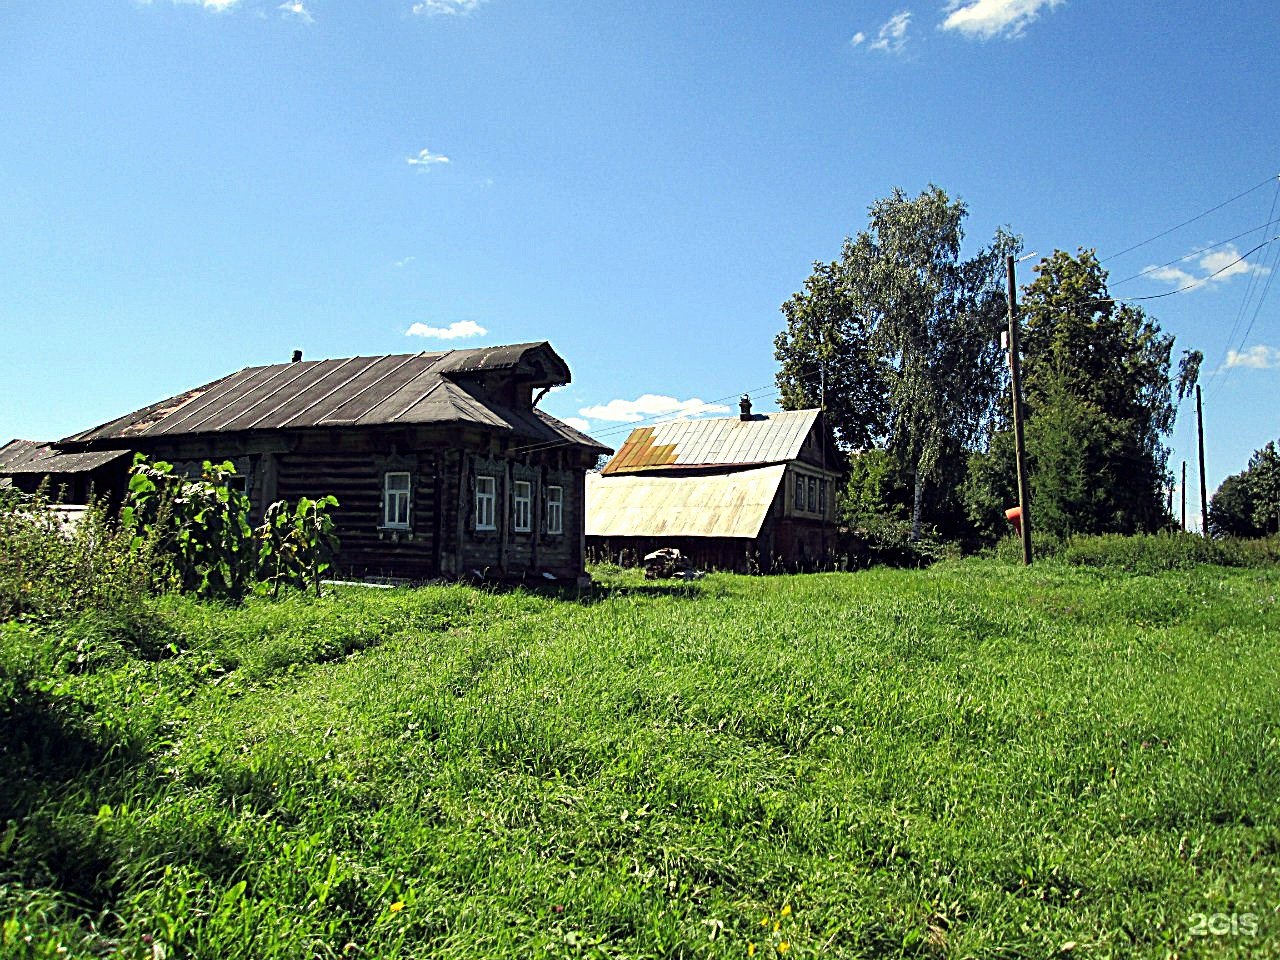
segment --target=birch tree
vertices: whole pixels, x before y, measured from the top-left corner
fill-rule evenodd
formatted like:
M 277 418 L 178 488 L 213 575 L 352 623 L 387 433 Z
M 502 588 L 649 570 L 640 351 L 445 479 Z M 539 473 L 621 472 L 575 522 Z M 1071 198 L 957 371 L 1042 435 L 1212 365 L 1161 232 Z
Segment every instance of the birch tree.
M 845 241 L 840 261 L 817 265 L 805 288 L 782 307 L 789 323 L 775 341 L 781 403 L 788 409 L 815 403 L 815 365 L 827 371 L 827 404 L 839 438 L 852 446 L 885 446 L 913 477 L 912 539 L 922 534 L 926 491 L 931 486 L 955 487 L 963 475 L 965 452 L 989 431 L 1004 378 L 998 335 L 1004 314 L 1003 269 L 1005 255 L 1018 250 L 1018 239 L 1000 229 L 989 246 L 962 260 L 966 205 L 933 185 L 914 198 L 899 189 L 870 205 L 868 227 Z

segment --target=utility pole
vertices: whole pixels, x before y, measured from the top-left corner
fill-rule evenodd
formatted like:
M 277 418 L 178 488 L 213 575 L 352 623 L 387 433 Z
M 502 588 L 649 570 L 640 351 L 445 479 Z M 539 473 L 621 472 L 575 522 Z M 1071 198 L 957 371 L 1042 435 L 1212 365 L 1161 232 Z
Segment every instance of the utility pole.
M 1032 540 L 1029 504 L 1029 487 L 1026 468 L 1022 412 L 1019 331 L 1016 296 L 1015 258 L 1011 254 L 1006 257 L 1008 312 L 1008 342 L 1011 377 L 1011 392 L 1019 505 L 1021 512 L 1021 530 L 1024 564 L 1032 564 Z
M 1208 536 L 1207 523 L 1207 486 L 1205 472 L 1204 430 L 1203 426 L 1202 397 L 1201 386 L 1196 384 L 1196 404 L 1198 435 L 1199 476 L 1201 509 L 1201 532 L 1203 536 Z
M 1186 487 L 1187 463 L 1185 459 L 1182 462 L 1181 499 L 1181 528 L 1184 533 L 1187 529 L 1186 512 Z

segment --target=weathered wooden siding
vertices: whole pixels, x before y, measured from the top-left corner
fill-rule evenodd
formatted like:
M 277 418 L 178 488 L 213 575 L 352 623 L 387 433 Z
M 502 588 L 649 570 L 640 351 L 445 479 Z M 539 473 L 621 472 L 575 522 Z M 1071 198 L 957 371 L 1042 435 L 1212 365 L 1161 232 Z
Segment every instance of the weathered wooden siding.
M 557 450 L 540 455 L 513 456 L 464 454 L 448 474 L 458 479 L 455 515 L 450 518 L 458 531 L 462 572 L 506 576 L 531 575 L 545 571 L 559 578 L 575 578 L 583 572 L 581 532 L 585 516 L 585 469 L 565 465 Z M 496 483 L 496 531 L 477 530 L 475 520 L 475 478 L 480 475 L 494 476 Z M 521 533 L 514 530 L 514 484 L 519 480 L 531 483 L 531 531 Z M 546 521 L 546 493 L 549 486 L 561 486 L 563 494 L 563 521 L 561 534 L 548 533 Z
M 333 493 L 340 505 L 332 512 L 341 545 L 337 565 L 346 575 L 418 579 L 438 576 L 435 551 L 435 457 L 420 454 L 412 461 L 378 465 L 368 453 L 344 452 L 309 452 L 278 455 L 277 498 L 295 502 L 301 495 L 313 498 Z M 409 531 L 383 530 L 383 478 L 385 471 L 403 469 L 411 473 L 412 493 Z
M 579 577 L 584 570 L 585 470 L 595 454 L 561 447 L 546 447 L 497 438 L 472 430 L 418 428 L 375 431 L 330 430 L 302 431 L 287 436 L 187 438 L 171 443 L 154 443 L 148 452 L 174 461 L 180 469 L 198 472 L 201 459 L 234 460 L 258 518 L 269 502 L 334 494 L 340 503 L 333 513 L 340 543 L 335 572 L 346 576 L 424 579 L 440 576 L 537 577 L 544 571 L 562 579 Z M 384 474 L 389 471 L 408 471 L 412 477 L 411 531 L 383 530 Z M 498 480 L 497 530 L 475 530 L 475 475 L 488 472 Z M 533 487 L 533 530 L 525 534 L 513 531 L 513 482 L 527 479 Z M 563 533 L 546 532 L 545 497 L 549 484 L 563 487 Z

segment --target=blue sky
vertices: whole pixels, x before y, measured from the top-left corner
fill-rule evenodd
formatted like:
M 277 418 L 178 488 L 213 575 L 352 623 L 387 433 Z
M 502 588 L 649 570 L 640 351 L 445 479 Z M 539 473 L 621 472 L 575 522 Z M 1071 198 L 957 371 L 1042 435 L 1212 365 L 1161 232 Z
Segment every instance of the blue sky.
M 1272 2 L 1124 4 L 1087 0 L 687 4 L 532 3 L 525 0 L 0 0 L 0 196 L 0 327 L 0 438 L 55 439 L 250 364 L 286 361 L 294 347 L 313 358 L 550 339 L 574 369 L 574 383 L 543 403 L 617 445 L 631 417 L 715 406 L 750 390 L 759 409 L 770 409 L 780 303 L 865 223 L 867 205 L 897 185 L 914 194 L 932 181 L 969 204 L 968 238 L 977 247 L 1002 223 L 1023 235 L 1027 251 L 1096 247 L 1120 296 L 1149 296 L 1185 286 L 1276 235 L 1280 126 L 1276 122 L 1280 18 Z M 1280 283 L 1271 291 L 1278 241 L 1190 291 L 1144 304 L 1179 344 L 1204 350 L 1210 488 L 1280 432 Z M 1186 407 L 1173 437 L 1174 461 L 1194 460 L 1194 410 Z M 1244 192 L 1245 196 L 1133 251 L 1121 252 Z M 1135 279 L 1116 282 L 1240 234 L 1239 239 Z

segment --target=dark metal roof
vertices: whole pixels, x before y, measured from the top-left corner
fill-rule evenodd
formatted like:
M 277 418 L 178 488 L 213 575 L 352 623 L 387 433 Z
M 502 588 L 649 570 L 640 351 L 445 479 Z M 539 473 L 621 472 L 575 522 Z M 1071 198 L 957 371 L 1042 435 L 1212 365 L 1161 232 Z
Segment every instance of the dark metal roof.
M 753 415 L 745 421 L 738 417 L 673 421 L 633 430 L 621 448 L 603 470 L 604 475 L 715 466 L 745 466 L 786 462 L 798 458 L 805 440 L 818 422 L 820 410 L 812 409 Z
M 548 344 L 543 342 L 464 350 L 299 362 L 250 367 L 60 441 L 69 444 L 214 433 L 324 427 L 460 423 L 478 425 L 544 442 L 586 446 L 608 452 L 606 447 L 540 411 L 522 411 L 484 398 L 465 382 L 480 373 L 501 372 L 532 386 L 546 386 L 569 382 L 569 368 Z
M 0 474 L 8 475 L 27 474 L 72 474 L 89 472 L 130 454 L 128 450 L 110 450 L 72 453 L 55 450 L 52 446 L 31 441 L 16 439 L 0 448 Z

